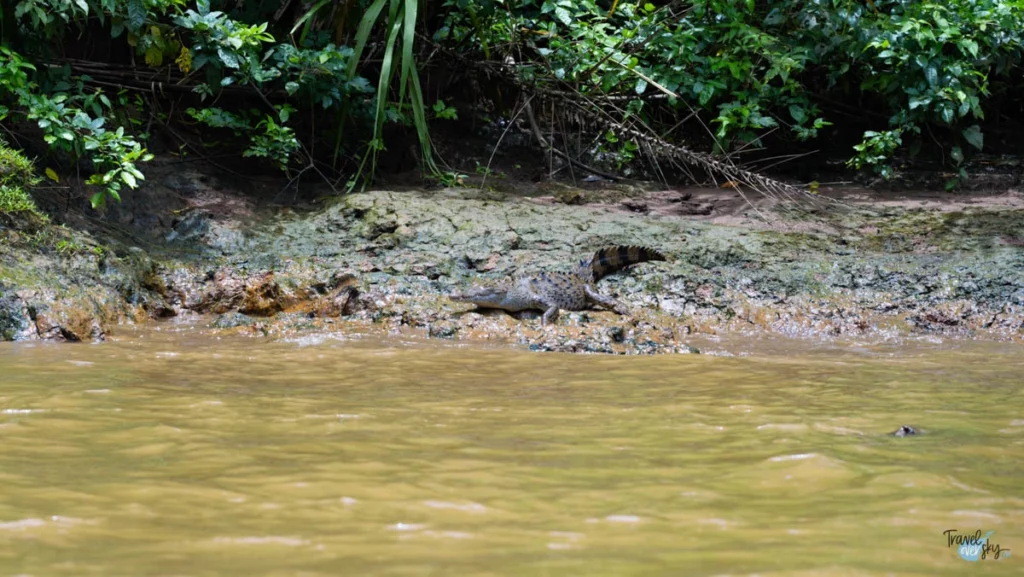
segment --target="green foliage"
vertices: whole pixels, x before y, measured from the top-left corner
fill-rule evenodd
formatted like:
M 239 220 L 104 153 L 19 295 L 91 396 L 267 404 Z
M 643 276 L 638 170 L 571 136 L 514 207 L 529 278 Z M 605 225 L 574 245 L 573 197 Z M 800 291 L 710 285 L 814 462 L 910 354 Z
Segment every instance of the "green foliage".
M 257 110 L 237 114 L 218 108 L 211 107 L 202 109 L 190 108 L 186 112 L 198 121 L 214 128 L 226 128 L 232 130 L 236 136 L 247 138 L 251 143 L 243 152 L 243 157 L 265 157 L 274 160 L 280 169 L 286 171 L 291 158 L 301 147 L 292 129 L 275 121 L 272 115 L 263 115 Z M 277 114 L 282 123 L 287 120 L 294 109 L 289 106 L 277 107 Z
M 140 94 L 133 101 L 121 91 L 116 96 L 93 86 L 91 77 L 70 77 L 59 69 L 38 68 L 31 61 L 50 52 L 54 40 L 62 41 L 73 25 L 84 28 L 96 21 L 109 28 L 112 39 L 123 35 L 146 64 L 153 67 L 175 67 L 183 73 L 201 80 L 195 90 L 203 100 L 216 97 L 225 86 L 241 85 L 261 96 L 276 90 L 285 91 L 299 105 L 334 110 L 339 118 L 350 118 L 366 104 L 358 96 L 374 92 L 370 82 L 352 71 L 352 49 L 327 42 L 319 46 L 297 46 L 291 42 L 276 44 L 266 22 L 246 23 L 212 8 L 210 0 L 200 0 L 188 8 L 184 0 L 20 0 L 15 11 L 30 58 L 5 47 L 0 54 L 0 121 L 15 115 L 37 122 L 50 149 L 73 161 L 88 160 L 96 171 L 86 182 L 102 189 L 91 197 L 96 207 L 108 197 L 119 199 L 122 185 L 134 188 L 143 177 L 136 165 L 150 158 L 141 143 L 149 135 L 137 133 L 144 120 L 139 118 L 149 107 Z M 230 129 L 247 142 L 242 155 L 270 158 L 284 171 L 295 161 L 310 162 L 299 153 L 304 149 L 290 123 L 296 108 L 290 104 L 272 105 L 264 96 L 261 111 L 209 108 L 190 110 L 198 120 L 210 126 Z M 172 120 L 153 109 L 151 115 L 162 121 Z
M 275 122 L 272 116 L 267 115 L 255 127 L 264 131 L 254 135 L 253 144 L 244 152 L 243 156 L 265 157 L 274 160 L 282 170 L 286 170 L 289 158 L 299 150 L 300 145 L 291 128 L 282 126 Z
M 638 148 L 636 144 L 631 140 L 622 140 L 612 131 L 607 131 L 604 138 L 605 142 L 601 149 L 612 153 L 616 166 L 616 170 L 621 170 L 629 163 L 635 159 Z
M 440 119 L 456 120 L 458 117 L 457 111 L 454 107 L 446 105 L 443 100 L 438 100 L 433 106 L 434 117 Z
M 695 110 L 712 124 L 717 145 L 724 150 L 755 144 L 766 130 L 780 129 L 796 140 L 814 140 L 831 123 L 824 117 L 823 103 L 864 101 L 889 122 L 866 132 L 849 164 L 891 174 L 891 156 L 907 144 L 917 150 L 922 127 L 944 130 L 943 146 L 955 163 L 966 147 L 980 151 L 984 141 L 981 125 L 987 96 L 1010 88 L 1024 54 L 1024 3 L 1020 0 L 950 0 L 942 3 L 899 0 L 812 2 L 789 0 L 760 1 L 694 0 L 684 10 L 677 3 L 617 2 L 614 9 L 593 0 L 521 0 L 512 4 L 486 0 L 446 0 L 449 11 L 433 38 L 459 45 L 474 40 L 485 55 L 496 45 L 519 46 L 517 74 L 530 85 L 563 80 L 584 94 L 632 97 L 623 107 L 625 117 L 637 115 L 654 127 L 658 121 L 650 98 L 656 91 L 668 96 L 667 105 L 681 116 Z
M 858 170 L 867 167 L 875 168 L 881 176 L 889 179 L 892 175 L 892 169 L 888 161 L 896 150 L 902 145 L 901 130 L 896 129 L 882 132 L 868 131 L 864 132 L 864 140 L 853 147 L 857 154 L 846 163 Z
M 356 42 L 348 71 L 349 79 L 354 78 L 356 67 L 371 33 L 387 4 L 388 10 L 384 26 L 387 34 L 377 89 L 372 138 L 368 144 L 359 169 L 361 174 L 370 160 L 369 174 L 375 173 L 378 153 L 384 149 L 383 128 L 388 109 L 388 97 L 396 67 L 399 73 L 398 108 L 408 98 L 426 169 L 433 175 L 440 174 L 433 158 L 426 117 L 426 109 L 413 54 L 418 5 L 418 0 L 373 0 L 363 16 L 356 34 Z
M 39 183 L 39 177 L 35 173 L 35 168 L 32 162 L 22 154 L 10 148 L 4 140 L 0 139 L 0 185 L 22 188 L 34 186 Z
M 89 11 L 88 3 L 84 0 L 20 0 L 16 5 L 14 13 L 15 18 L 27 20 L 33 29 L 47 29 L 61 24 L 66 24 L 75 17 L 87 15 Z
M 211 62 L 230 71 L 235 71 L 245 80 L 255 80 L 259 82 L 270 79 L 274 74 L 263 67 L 261 61 L 263 43 L 274 42 L 273 36 L 266 32 L 267 26 L 266 22 L 256 25 L 246 25 L 231 19 L 221 11 L 210 11 L 210 0 L 200 0 L 197 4 L 197 10 L 187 9 L 183 15 L 174 18 L 174 22 L 180 27 L 193 33 L 191 48 L 191 70 L 199 70 Z M 222 85 L 229 85 L 237 79 L 229 74 L 221 80 Z
M 347 47 L 336 47 L 331 43 L 320 49 L 301 49 L 289 44 L 281 44 L 272 51 L 273 65 L 283 78 L 287 78 L 284 87 L 289 95 L 304 94 L 311 103 L 325 109 L 338 106 L 354 95 L 373 93 L 373 87 L 366 78 L 359 76 L 348 79 L 347 74 L 354 51 Z
M 16 217 L 32 217 L 45 222 L 46 218 L 39 210 L 26 189 L 38 184 L 39 179 L 35 174 L 35 168 L 32 162 L 26 158 L 20 153 L 8 147 L 4 141 L 0 140 L 0 214 Z
M 137 188 L 138 182 L 145 178 L 136 166 L 137 162 L 152 160 L 153 155 L 149 153 L 133 138 L 125 136 L 123 127 L 118 127 L 115 131 L 95 130 L 90 134 L 83 133 L 84 149 L 92 154 L 92 161 L 95 166 L 106 168 L 105 172 L 92 174 L 85 183 L 104 187 L 89 198 L 94 208 L 103 204 L 107 195 L 120 202 L 119 192 L 123 183 L 132 189 Z
M 146 159 L 144 124 L 174 121 L 165 110 L 81 75 L 37 63 L 62 59 L 70 37 L 104 31 L 130 45 L 137 66 L 146 65 L 194 87 L 199 101 L 187 113 L 206 126 L 235 134 L 243 155 L 271 159 L 281 170 L 314 163 L 310 153 L 323 130 L 333 131 L 335 164 L 346 153 L 362 147 L 355 183 L 373 175 L 388 122 L 415 128 L 427 172 L 436 173 L 427 121 L 458 118 L 444 93 L 426 103 L 417 68 L 417 31 L 462 53 L 474 45 L 487 60 L 515 59 L 514 69 L 524 83 L 542 88 L 563 82 L 588 97 L 615 96 L 622 122 L 638 121 L 661 133 L 693 112 L 711 128 L 707 133 L 720 153 L 762 144 L 765 133 L 793 141 L 808 141 L 849 129 L 859 139 L 848 165 L 891 176 L 893 155 L 920 149 L 923 132 L 940 142 L 944 156 L 959 170 L 971 152 L 983 149 L 992 94 L 1007 97 L 1020 89 L 1019 71 L 1024 55 L 1024 0 L 873 1 L 835 0 L 830 2 L 701 0 L 678 2 L 582 0 L 355 0 L 306 2 L 287 24 L 281 18 L 281 4 L 208 0 L 16 0 L 8 10 L 22 30 L 18 45 L 0 50 L 0 118 L 36 121 L 52 151 L 93 168 L 87 183 L 98 188 L 95 205 L 137 184 L 143 175 L 137 166 Z M 636 144 L 613 136 L 597 146 L 624 169 L 637 155 Z M 856 117 L 840 128 L 830 123 L 851 110 Z M 374 83 L 361 76 L 360 69 L 373 71 Z M 251 97 L 245 104 L 235 104 L 237 93 Z
M 6 185 L 0 185 L 0 214 L 15 216 L 34 215 L 41 218 L 45 218 L 41 213 L 33 200 L 23 188 Z
M 1021 60 L 1024 35 L 1024 3 L 989 0 L 974 1 L 954 0 L 945 3 L 893 2 L 889 17 L 874 19 L 871 29 L 862 34 L 866 42 L 864 52 L 869 58 L 861 63 L 861 89 L 881 95 L 894 113 L 890 124 L 904 129 L 931 124 L 955 130 L 949 141 L 948 152 L 958 167 L 963 161 L 962 142 L 980 151 L 983 146 L 983 135 L 977 123 L 960 129 L 965 123 L 984 119 L 982 102 L 990 93 L 991 77 L 1007 76 L 1011 68 Z M 875 163 L 881 173 L 888 169 L 880 161 Z
M 444 187 L 451 188 L 458 187 L 464 185 L 465 179 L 469 176 L 455 171 L 443 171 L 430 176 Z
M 87 184 L 103 187 L 90 198 L 93 207 L 103 204 L 108 195 L 118 201 L 122 184 L 135 189 L 144 177 L 134 164 L 152 158 L 133 137 L 126 135 L 123 126 L 111 131 L 105 128 L 106 118 L 97 113 L 113 108 L 110 100 L 100 92 L 84 93 L 81 84 L 77 93 L 58 92 L 51 95 L 40 94 L 37 84 L 28 80 L 27 71 L 35 70 L 34 66 L 28 63 L 18 54 L 5 47 L 0 47 L 0 90 L 8 101 L 16 101 L 28 120 L 34 120 L 42 131 L 45 142 L 54 150 L 65 153 L 75 162 L 88 156 L 96 172 L 87 179 Z M 0 121 L 12 112 L 4 106 L 0 111 Z M 85 109 L 94 111 L 95 116 L 89 114 Z

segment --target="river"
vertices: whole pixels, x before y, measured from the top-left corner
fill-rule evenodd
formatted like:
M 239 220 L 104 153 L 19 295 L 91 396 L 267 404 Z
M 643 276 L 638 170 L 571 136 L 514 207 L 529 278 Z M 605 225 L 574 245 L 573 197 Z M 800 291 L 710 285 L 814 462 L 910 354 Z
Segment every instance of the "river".
M 718 344 L 717 349 L 745 354 L 630 357 L 548 354 L 394 338 L 320 336 L 277 340 L 216 336 L 192 327 L 167 324 L 143 330 L 126 330 L 104 344 L 0 343 L 0 574 L 33 576 L 134 575 L 459 575 L 1024 575 L 1024 362 L 1020 345 L 922 342 L 898 345 L 812 345 L 808 340 Z M 993 531 L 988 542 L 1012 553 L 973 562 L 962 560 L 949 536 Z M 920 436 L 897 438 L 886 434 L 905 423 L 923 429 Z

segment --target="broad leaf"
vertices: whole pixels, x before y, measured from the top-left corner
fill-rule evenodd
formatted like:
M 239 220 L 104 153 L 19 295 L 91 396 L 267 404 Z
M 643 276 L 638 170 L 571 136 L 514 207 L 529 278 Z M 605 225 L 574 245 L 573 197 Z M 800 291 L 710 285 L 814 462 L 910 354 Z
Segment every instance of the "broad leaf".
M 969 144 L 978 150 L 983 150 L 984 136 L 979 126 L 977 125 L 973 125 L 962 131 L 962 135 Z

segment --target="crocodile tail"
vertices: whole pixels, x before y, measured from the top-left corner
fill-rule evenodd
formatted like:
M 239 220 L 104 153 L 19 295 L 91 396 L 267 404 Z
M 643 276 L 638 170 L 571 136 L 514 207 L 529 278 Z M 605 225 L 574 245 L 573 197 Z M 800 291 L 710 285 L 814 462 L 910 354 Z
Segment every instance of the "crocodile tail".
M 630 266 L 649 261 L 665 261 L 666 257 L 658 251 L 646 247 L 634 246 L 613 246 L 601 249 L 596 252 L 590 262 L 590 268 L 595 282 L 600 279 Z

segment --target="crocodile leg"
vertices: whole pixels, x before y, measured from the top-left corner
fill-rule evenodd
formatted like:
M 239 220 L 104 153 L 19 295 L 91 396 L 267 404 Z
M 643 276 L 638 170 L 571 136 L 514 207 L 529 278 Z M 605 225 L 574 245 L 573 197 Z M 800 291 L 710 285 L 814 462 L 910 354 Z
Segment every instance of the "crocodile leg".
M 610 297 L 603 295 L 596 290 L 596 288 L 590 285 L 586 285 L 584 289 L 588 299 L 593 301 L 622 315 L 629 315 L 630 311 L 623 305 L 619 303 Z
M 542 326 L 544 326 L 549 322 L 553 322 L 557 320 L 559 316 L 559 308 L 557 304 L 551 304 L 544 313 L 542 317 Z

